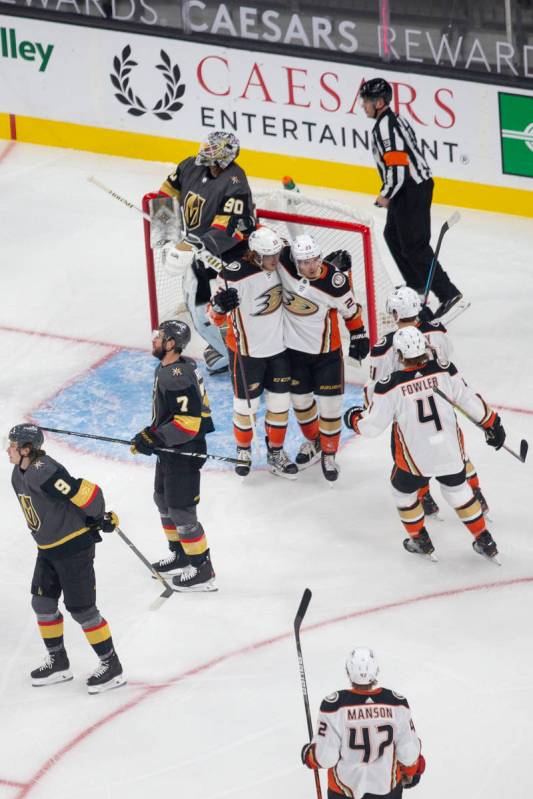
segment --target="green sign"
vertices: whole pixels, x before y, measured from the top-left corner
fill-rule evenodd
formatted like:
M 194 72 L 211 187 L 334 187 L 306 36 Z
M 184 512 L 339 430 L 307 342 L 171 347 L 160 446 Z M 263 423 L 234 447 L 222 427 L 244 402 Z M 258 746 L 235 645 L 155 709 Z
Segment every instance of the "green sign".
M 529 177 L 533 177 L 533 96 L 528 95 L 504 93 L 499 92 L 500 130 L 502 154 L 502 173 Z

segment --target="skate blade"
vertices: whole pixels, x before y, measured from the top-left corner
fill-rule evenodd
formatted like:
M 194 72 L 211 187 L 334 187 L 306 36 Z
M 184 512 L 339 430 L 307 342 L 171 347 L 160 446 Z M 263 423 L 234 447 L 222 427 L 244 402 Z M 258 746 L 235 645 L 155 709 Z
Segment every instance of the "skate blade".
M 320 452 L 311 459 L 311 460 L 306 463 L 302 464 L 296 464 L 298 469 L 298 471 L 303 471 L 315 464 L 319 462 L 321 458 L 321 454 Z
M 425 516 L 426 520 L 430 521 L 435 520 L 440 522 L 444 522 L 445 521 L 444 517 L 440 515 L 440 512 L 435 512 L 437 513 L 427 515 Z
M 470 302 L 461 300 L 449 310 L 447 314 L 437 318 L 435 320 L 446 326 L 453 321 L 471 306 Z
M 69 671 L 65 671 L 63 672 L 57 673 L 46 678 L 40 678 L 42 679 L 34 678 L 32 680 L 32 687 L 44 687 L 50 685 L 57 684 L 73 680 L 73 674 Z
M 182 593 L 205 592 L 215 592 L 219 590 L 215 583 L 213 579 L 205 583 L 200 584 L 193 586 L 179 586 L 173 585 L 173 591 Z
M 98 686 L 87 686 L 87 690 L 90 695 L 93 695 L 106 692 L 122 686 L 127 684 L 127 682 L 123 675 L 119 675 L 108 682 L 102 685 Z
M 298 479 L 298 473 L 288 473 L 277 471 L 273 470 L 275 469 L 270 469 L 270 473 L 276 476 L 286 479 L 290 480 L 294 480 Z

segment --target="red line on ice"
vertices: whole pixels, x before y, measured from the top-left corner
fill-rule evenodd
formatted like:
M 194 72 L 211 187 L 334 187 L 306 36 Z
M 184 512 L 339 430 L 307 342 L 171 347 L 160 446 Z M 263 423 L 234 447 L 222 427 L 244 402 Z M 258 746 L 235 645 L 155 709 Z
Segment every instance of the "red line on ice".
M 193 676 L 197 675 L 231 659 L 250 654 L 291 637 L 293 631 L 282 633 L 274 637 L 250 644 L 235 650 L 228 652 L 190 669 L 163 683 L 147 686 L 135 697 L 80 732 L 44 762 L 26 783 L 17 783 L 22 789 L 16 794 L 15 799 L 23 799 L 29 795 L 33 788 L 37 787 L 42 778 L 70 752 L 78 745 L 103 726 L 136 707 L 146 699 Z M 302 628 L 306 632 L 317 630 L 330 625 L 353 619 L 424 602 L 479 591 L 533 583 L 533 577 L 524 577 L 498 582 L 490 582 L 421 595 L 391 602 L 320 621 Z

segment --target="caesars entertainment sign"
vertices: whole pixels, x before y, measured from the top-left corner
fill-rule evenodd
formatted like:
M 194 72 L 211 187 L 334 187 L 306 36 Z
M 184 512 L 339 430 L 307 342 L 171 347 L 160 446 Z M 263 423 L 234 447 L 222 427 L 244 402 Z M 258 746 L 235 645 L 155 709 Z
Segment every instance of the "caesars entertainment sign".
M 0 40 L 4 79 L 0 84 L 0 107 L 13 114 L 70 122 L 104 129 L 198 142 L 211 130 L 223 128 L 239 135 L 242 148 L 260 155 L 274 153 L 291 159 L 304 158 L 322 162 L 375 167 L 370 146 L 372 122 L 365 117 L 359 97 L 360 83 L 381 73 L 393 85 L 393 107 L 412 124 L 435 174 L 462 181 L 525 188 L 530 188 L 533 122 L 531 94 L 502 92 L 497 86 L 453 80 L 447 77 L 391 72 L 358 65 L 219 47 L 178 40 L 1 16 L 0 27 L 6 31 Z M 14 56 L 24 41 L 27 60 Z

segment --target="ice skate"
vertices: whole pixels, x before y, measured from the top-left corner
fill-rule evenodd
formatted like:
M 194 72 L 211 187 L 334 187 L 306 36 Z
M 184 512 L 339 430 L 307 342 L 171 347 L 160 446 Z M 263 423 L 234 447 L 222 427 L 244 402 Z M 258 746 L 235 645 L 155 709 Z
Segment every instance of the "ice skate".
M 283 448 L 271 448 L 268 444 L 268 440 L 266 440 L 267 446 L 267 463 L 270 468 L 271 473 L 292 480 L 296 479 L 298 472 L 298 468 L 295 463 L 292 462 Z
M 251 468 L 252 461 L 250 448 L 241 447 L 237 447 L 237 459 L 241 462 L 235 466 L 235 473 L 242 478 L 243 478 L 249 475 Z
M 158 561 L 151 564 L 153 569 L 165 578 L 177 575 L 188 563 L 188 559 L 183 550 L 178 551 L 172 551 L 165 557 Z M 153 579 L 157 579 L 154 576 Z
M 32 685 L 35 687 L 50 685 L 61 682 L 71 681 L 73 677 L 70 671 L 70 665 L 66 651 L 64 649 L 57 651 L 48 653 L 44 664 L 31 672 Z
M 101 660 L 99 665 L 92 675 L 86 681 L 88 693 L 93 694 L 101 693 L 121 686 L 126 684 L 121 664 L 118 657 L 114 651 L 106 658 Z
M 437 558 L 434 554 L 434 547 L 427 531 L 423 527 L 418 535 L 406 538 L 403 542 L 403 546 L 408 552 L 425 556 L 434 562 L 437 562 Z
M 486 530 L 480 534 L 472 544 L 472 546 L 475 552 L 489 559 L 497 565 L 502 565 L 498 558 L 498 552 L 496 543 L 488 530 Z
M 309 467 L 320 460 L 321 454 L 321 450 L 320 439 L 318 438 L 314 441 L 306 440 L 301 445 L 295 459 L 295 462 L 299 471 L 301 471 Z
M 190 564 L 182 570 L 180 574 L 172 579 L 172 583 L 174 591 L 181 592 L 211 592 L 219 590 L 215 584 L 215 574 L 210 559 L 206 558 L 201 564 L 197 566 Z
M 434 319 L 445 325 L 447 325 L 470 307 L 471 303 L 463 298 L 463 295 L 459 293 L 441 304 L 435 313 Z
M 321 452 L 321 463 L 323 475 L 328 482 L 333 483 L 338 479 L 339 472 L 340 470 L 338 465 L 335 460 L 335 453 L 329 453 Z

